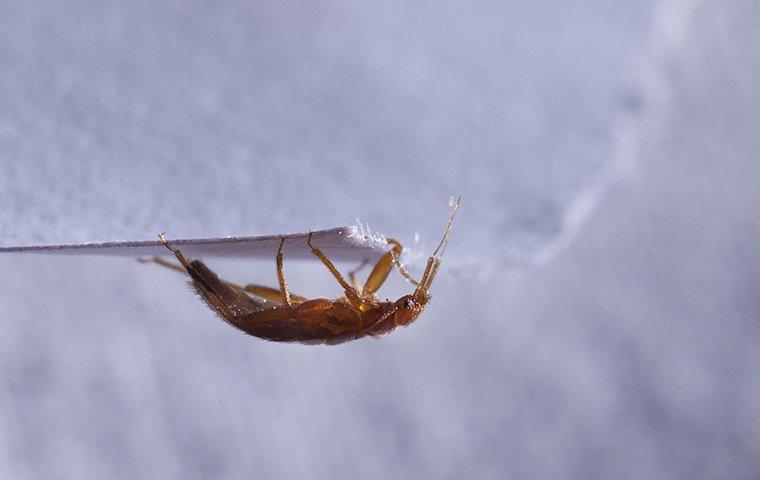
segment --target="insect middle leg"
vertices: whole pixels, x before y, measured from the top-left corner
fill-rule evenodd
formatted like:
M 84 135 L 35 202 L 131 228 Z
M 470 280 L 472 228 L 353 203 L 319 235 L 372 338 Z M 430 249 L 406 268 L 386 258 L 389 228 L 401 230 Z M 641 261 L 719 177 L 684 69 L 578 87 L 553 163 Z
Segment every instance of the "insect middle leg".
M 348 272 L 348 276 L 350 281 L 352 285 L 357 291 L 361 291 L 363 288 L 356 275 L 362 269 L 369 263 L 369 260 L 365 259 L 358 266 L 352 270 Z
M 247 284 L 242 289 L 247 292 L 261 298 L 274 302 L 278 304 L 282 304 L 282 295 L 280 289 L 254 284 Z M 289 293 L 291 302 L 291 304 L 296 305 L 302 303 L 307 300 L 305 297 L 291 293 Z
M 312 244 L 312 237 L 313 233 L 310 232 L 307 239 L 307 244 L 310 248 L 313 254 L 318 257 L 323 264 L 327 267 L 344 290 L 347 299 L 352 302 L 357 304 L 362 303 L 358 290 L 349 284 L 335 266 L 323 252 L 317 247 Z
M 276 255 L 276 269 L 277 277 L 280 289 L 280 293 L 282 301 L 282 304 L 290 308 L 292 307 L 291 296 L 288 290 L 287 283 L 285 277 L 283 255 L 282 250 L 287 236 L 282 236 L 280 242 Z

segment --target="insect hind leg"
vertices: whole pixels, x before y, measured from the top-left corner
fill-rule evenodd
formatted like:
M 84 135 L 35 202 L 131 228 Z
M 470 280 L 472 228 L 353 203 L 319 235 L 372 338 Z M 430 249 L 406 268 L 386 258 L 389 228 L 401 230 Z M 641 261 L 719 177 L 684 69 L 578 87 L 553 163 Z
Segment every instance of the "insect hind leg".
M 158 265 L 178 272 L 184 274 L 188 273 L 183 266 L 175 264 L 160 257 L 156 256 L 149 258 L 140 257 L 136 260 L 141 263 L 154 263 Z
M 223 281 L 201 261 L 197 260 L 190 261 L 177 249 L 171 246 L 161 234 L 160 241 L 166 248 L 173 252 L 192 279 L 191 284 L 206 303 L 223 317 L 232 322 L 237 317 L 261 309 L 263 305 L 249 296 L 239 287 L 227 283 Z

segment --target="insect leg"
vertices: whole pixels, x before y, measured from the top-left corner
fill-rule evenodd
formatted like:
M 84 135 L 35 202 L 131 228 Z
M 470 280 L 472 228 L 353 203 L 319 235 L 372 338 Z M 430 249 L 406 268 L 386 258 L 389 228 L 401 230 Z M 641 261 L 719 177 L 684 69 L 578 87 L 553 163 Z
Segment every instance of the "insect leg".
M 242 287 L 226 280 L 225 282 L 228 286 L 238 291 L 251 293 L 265 299 L 280 303 L 281 301 L 280 290 L 256 285 L 248 285 Z M 182 266 L 168 261 L 160 257 L 156 256 L 151 258 L 138 258 L 137 260 L 142 263 L 154 263 L 159 265 L 176 271 L 183 274 L 188 274 L 186 268 Z M 293 295 L 292 299 L 298 303 L 302 302 L 305 298 Z
M 151 258 L 137 258 L 137 261 L 144 263 L 154 263 L 159 265 L 179 272 L 183 274 L 187 273 L 185 268 L 181 266 L 168 261 L 160 257 L 156 256 Z
M 289 308 L 292 306 L 290 294 L 287 287 L 287 283 L 285 278 L 283 256 L 282 250 L 287 236 L 282 236 L 276 255 L 276 270 L 279 286 L 280 287 L 281 303 Z
M 416 287 L 420 287 L 420 283 L 416 280 L 414 278 L 400 261 L 400 260 L 394 253 L 393 257 L 393 261 L 397 267 L 399 271 L 405 280 Z
M 282 294 L 280 289 L 260 285 L 248 284 L 243 287 L 243 290 L 256 296 L 282 305 Z M 293 305 L 302 303 L 308 299 L 304 297 L 290 293 L 291 302 Z
M 179 261 L 185 268 L 193 280 L 192 284 L 209 306 L 231 322 L 237 317 L 261 309 L 264 305 L 244 293 L 240 287 L 229 285 L 223 281 L 203 263 L 197 260 L 189 261 L 180 251 L 169 244 L 162 233 L 159 237 L 162 244 L 168 249 L 173 252 Z
M 354 269 L 348 272 L 348 276 L 351 283 L 353 287 L 359 291 L 362 291 L 362 286 L 355 275 L 365 266 L 370 262 L 366 259 L 365 259 Z
M 388 238 L 387 241 L 392 246 L 391 250 L 384 254 L 379 260 L 368 277 L 363 288 L 363 293 L 375 293 L 382 285 L 386 280 L 395 263 L 394 259 L 399 258 L 403 249 L 402 245 L 396 240 L 392 238 Z
M 344 290 L 347 298 L 352 301 L 361 302 L 361 300 L 357 289 L 350 285 L 340 273 L 335 266 L 323 252 L 312 244 L 312 233 L 309 233 L 307 244 L 310 248 L 313 254 L 319 258 L 320 260 L 328 269 L 333 275 Z
M 289 292 L 284 272 L 284 265 L 282 249 L 287 236 L 282 236 L 276 255 L 276 271 L 279 285 L 279 289 L 259 285 L 251 284 L 246 285 L 243 290 L 247 292 L 282 305 L 286 305 L 299 304 L 305 302 L 306 298 Z

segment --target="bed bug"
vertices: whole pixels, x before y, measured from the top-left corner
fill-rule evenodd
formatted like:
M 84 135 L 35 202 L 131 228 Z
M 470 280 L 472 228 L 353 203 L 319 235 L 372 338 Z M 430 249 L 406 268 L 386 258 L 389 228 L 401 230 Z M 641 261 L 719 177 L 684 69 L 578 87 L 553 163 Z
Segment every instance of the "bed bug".
M 149 261 L 189 274 L 191 284 L 206 304 L 228 323 L 248 334 L 271 341 L 313 344 L 337 344 L 367 336 L 379 337 L 399 327 L 409 325 L 418 318 L 430 300 L 429 290 L 438 270 L 442 255 L 446 247 L 460 199 L 451 202 L 451 212 L 442 238 L 434 252 L 428 259 L 421 279 L 417 282 L 400 261 L 403 246 L 393 238 L 386 239 L 392 248 L 379 259 L 363 285 L 358 282 L 354 271 L 349 273 L 350 284 L 332 262 L 312 241 L 312 234 L 308 236 L 307 244 L 311 251 L 332 274 L 344 290 L 344 296 L 336 299 L 318 298 L 310 299 L 290 293 L 286 281 L 282 249 L 288 237 L 282 236 L 275 256 L 276 272 L 279 288 L 254 285 L 239 286 L 222 280 L 200 260 L 189 260 L 160 233 L 160 242 L 175 255 L 180 266 L 157 257 Z M 394 301 L 381 301 L 375 293 L 384 283 L 394 266 L 398 269 L 402 276 L 415 287 L 413 292 Z

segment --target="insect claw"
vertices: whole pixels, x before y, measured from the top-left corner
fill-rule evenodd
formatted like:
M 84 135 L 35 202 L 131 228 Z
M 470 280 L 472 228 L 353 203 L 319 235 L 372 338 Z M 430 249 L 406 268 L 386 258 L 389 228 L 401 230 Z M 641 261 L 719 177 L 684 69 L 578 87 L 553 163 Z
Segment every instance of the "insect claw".
M 277 252 L 278 255 L 282 253 L 282 251 L 285 241 L 289 236 L 290 235 L 281 235 L 280 238 L 280 243 Z
M 165 237 L 165 233 L 159 233 L 158 236 L 159 241 L 162 245 L 168 249 L 176 255 L 178 252 L 178 250 L 171 246 L 168 242 Z

